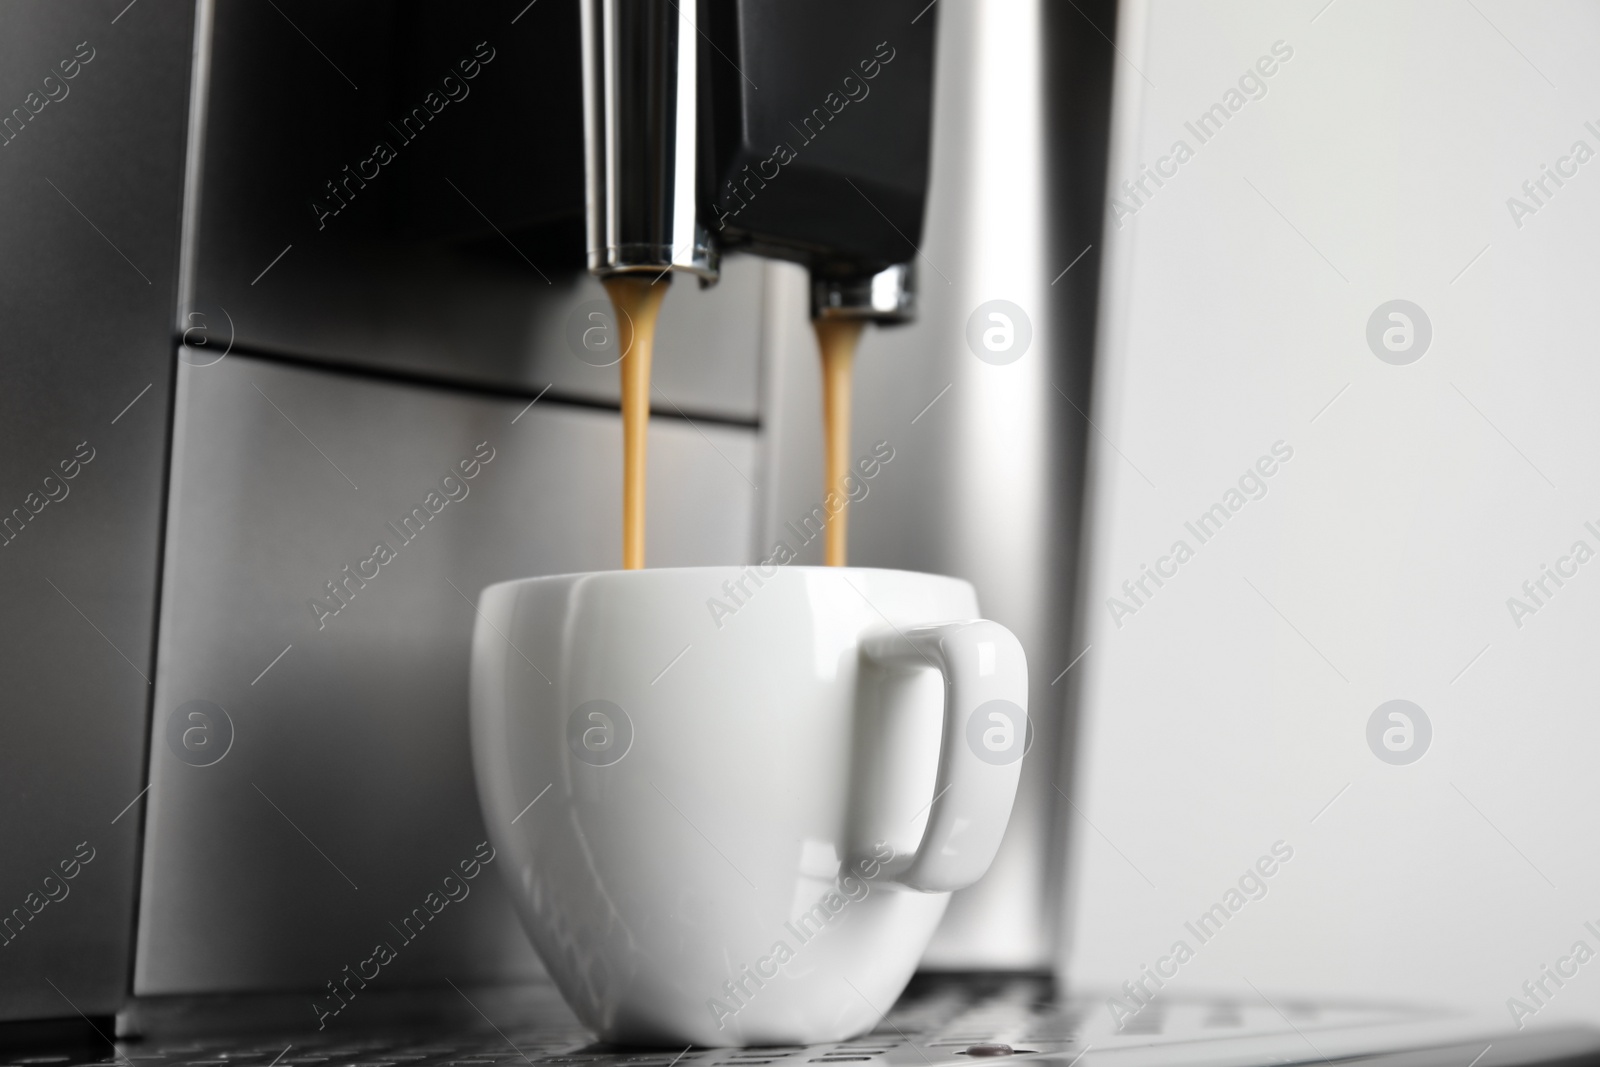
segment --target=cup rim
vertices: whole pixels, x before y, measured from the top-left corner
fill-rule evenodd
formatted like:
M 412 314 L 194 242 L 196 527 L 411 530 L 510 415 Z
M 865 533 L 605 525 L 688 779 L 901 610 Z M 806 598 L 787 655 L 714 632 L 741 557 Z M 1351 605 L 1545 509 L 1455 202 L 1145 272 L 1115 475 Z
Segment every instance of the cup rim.
M 637 575 L 739 574 L 754 569 L 761 565 L 756 563 L 670 567 L 650 567 L 635 569 L 614 569 L 531 576 L 503 580 L 489 584 L 478 591 L 480 600 L 495 591 L 515 587 L 530 587 L 538 584 L 585 578 Z M 779 572 L 783 571 L 840 575 L 851 574 L 877 574 L 900 575 L 959 583 L 971 587 L 972 583 L 966 579 L 948 575 L 897 568 L 778 564 L 775 569 Z

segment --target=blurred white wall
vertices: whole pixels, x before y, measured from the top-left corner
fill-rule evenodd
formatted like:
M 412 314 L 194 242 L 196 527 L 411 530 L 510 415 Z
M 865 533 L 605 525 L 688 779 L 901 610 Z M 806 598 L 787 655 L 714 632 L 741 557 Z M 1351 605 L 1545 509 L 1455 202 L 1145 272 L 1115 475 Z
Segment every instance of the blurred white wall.
M 1183 940 L 1193 951 L 1167 990 L 1401 998 L 1482 1007 L 1511 1022 L 1508 997 L 1538 1009 L 1528 1022 L 1600 1016 L 1600 959 L 1559 963 L 1579 940 L 1600 954 L 1600 554 L 1543 592 L 1537 612 L 1515 620 L 1507 603 L 1576 544 L 1600 553 L 1600 299 L 1600 5 L 1471 0 L 1130 1 L 1121 14 L 1110 188 L 1132 213 L 1108 208 L 1083 638 L 1091 649 L 1071 674 L 1083 717 L 1074 790 L 1071 921 L 1062 972 L 1073 988 L 1121 987 Z M 1382 702 L 1411 700 L 1432 724 L 1426 755 L 1404 766 L 1379 759 L 1367 723 Z M 1280 840 L 1294 852 L 1205 944 L 1187 928 Z M 1413 311 L 1411 349 L 1368 345 L 1368 318 L 1396 298 L 1420 307 L 1433 336 L 1419 358 L 1422 321 Z M 1182 142 L 1193 152 L 1133 199 L 1119 189 Z M 1181 542 L 1194 552 L 1163 583 L 1122 591 Z M 1205 544 L 1186 526 L 1216 503 L 1240 505 Z M 1243 474 L 1282 441 L 1264 496 Z M 1216 103 L 1228 116 L 1204 142 L 1189 126 Z M 1545 965 L 1577 972 L 1530 997 Z M 1567 173 L 1534 189 L 1546 165 Z M 1512 217 L 1511 196 L 1538 210 Z

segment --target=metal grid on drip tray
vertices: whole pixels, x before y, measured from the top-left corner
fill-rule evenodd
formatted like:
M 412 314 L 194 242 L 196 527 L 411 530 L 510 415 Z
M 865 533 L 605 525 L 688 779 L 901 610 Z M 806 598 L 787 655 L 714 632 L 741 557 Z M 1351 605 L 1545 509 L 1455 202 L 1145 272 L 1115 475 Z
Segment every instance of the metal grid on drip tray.
M 380 1018 L 334 1017 L 322 1032 L 268 1025 L 258 1018 L 244 1039 L 244 1024 L 222 1019 L 230 1036 L 171 1036 L 197 1032 L 174 1024 L 141 1026 L 149 1036 L 79 1053 L 0 1050 L 0 1067 L 655 1067 L 800 1067 L 815 1064 L 868 1065 L 872 1067 L 959 1067 L 994 1058 L 1048 1061 L 1049 1067 L 1252 1067 L 1326 1063 L 1361 1058 L 1373 1066 L 1392 1058 L 1392 1067 L 1502 1067 L 1558 1058 L 1600 1064 L 1600 1035 L 1592 1031 L 1552 1031 L 1537 1037 L 1503 1033 L 1503 1023 L 1488 1034 L 1470 1018 L 1397 1005 L 1311 1003 L 1289 999 L 1175 995 L 1142 1001 L 1104 992 L 1057 999 L 1048 979 L 1012 976 L 929 976 L 918 979 L 873 1031 L 848 1042 L 799 1047 L 636 1049 L 594 1044 L 549 986 L 518 989 L 492 1002 L 460 995 L 453 1025 L 437 1000 L 422 999 Z M 218 1029 L 215 1005 L 188 1006 L 181 1018 Z
M 1049 983 L 1041 978 L 959 980 L 918 981 L 871 1034 L 843 1043 L 812 1046 L 649 1050 L 615 1048 L 594 1043 L 548 986 L 518 1001 L 515 1013 L 488 1008 L 489 1026 L 420 1029 L 401 1020 L 387 1026 L 342 1027 L 333 1019 L 322 1032 L 280 1029 L 276 1038 L 256 1032 L 249 1036 L 159 1036 L 108 1043 L 86 1053 L 0 1052 L 0 1067 L 400 1067 L 787 1067 L 805 1064 L 880 1064 L 886 1067 L 907 1067 L 966 1061 L 965 1048 L 976 1042 L 1031 1040 L 1025 1047 L 1035 1052 L 1065 1047 L 1062 1036 L 1041 1044 L 1038 1022 L 1060 1015 L 1059 1008 L 1049 1005 Z

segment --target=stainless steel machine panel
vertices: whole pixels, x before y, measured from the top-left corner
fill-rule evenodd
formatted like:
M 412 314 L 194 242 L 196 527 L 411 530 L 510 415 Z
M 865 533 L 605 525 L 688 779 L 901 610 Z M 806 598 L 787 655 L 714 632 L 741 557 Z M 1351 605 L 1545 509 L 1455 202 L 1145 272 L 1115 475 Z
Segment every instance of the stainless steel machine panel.
M 1109 72 L 1101 41 L 1081 11 L 1031 2 L 985 0 L 943 8 L 937 64 L 934 153 L 925 243 L 913 250 L 919 286 L 917 321 L 864 334 L 856 366 L 852 459 L 891 454 L 850 509 L 850 563 L 952 574 L 975 583 L 983 613 L 1014 630 L 1026 649 L 1030 671 L 1030 717 L 1034 733 L 1005 841 L 989 873 L 975 886 L 956 895 L 923 964 L 929 969 L 1048 969 L 1053 962 L 1061 902 L 1059 847 L 1068 831 L 1082 826 L 1061 816 L 1068 785 L 1059 753 L 1072 739 L 1063 674 L 1082 650 L 1069 637 L 1096 287 L 1099 189 L 1102 185 Z M 801 546 L 794 532 L 821 502 L 821 407 L 817 349 L 807 318 L 805 275 L 797 268 L 774 269 L 767 301 L 772 367 L 763 429 L 772 446 L 759 552 L 764 557 L 781 538 L 800 550 L 800 562 L 821 563 L 821 537 Z M 1016 348 L 996 353 L 974 346 L 973 325 L 995 301 L 1009 301 Z M 1111 26 L 1110 4 L 1089 4 L 1089 15 Z
M 515 397 L 430 389 L 232 355 L 213 365 L 180 368 L 160 654 L 151 737 L 151 788 L 135 983 L 137 994 L 319 988 L 370 953 L 485 837 L 472 782 L 466 718 L 467 667 L 476 593 L 486 584 L 511 577 L 614 567 L 620 556 L 620 426 L 614 413 Z M 752 543 L 757 444 L 754 430 L 661 417 L 652 421 L 650 559 L 661 566 L 724 563 L 745 558 Z M 383 971 L 384 984 L 479 983 L 526 978 L 539 970 L 496 876 L 479 879 Z M 368 565 L 380 540 L 392 547 L 392 559 Z M 344 583 L 345 602 L 334 599 L 329 582 Z
M 0 1020 L 109 1015 L 124 997 L 129 965 L 144 758 L 145 719 L 150 698 L 172 357 L 169 326 L 176 282 L 193 11 L 184 3 L 126 5 L 108 2 L 0 6 L 0 358 L 0 678 Z
M 605 294 L 583 270 L 583 169 L 577 4 L 498 1 L 467 6 L 435 0 L 370 0 L 334 5 L 308 0 L 283 0 L 278 4 L 223 4 L 215 14 L 196 257 L 196 295 L 201 307 L 227 310 L 243 350 L 447 382 L 463 382 L 617 404 L 617 372 L 598 373 L 573 357 L 565 337 L 574 308 Z M 676 401 L 688 413 L 751 422 L 757 418 L 759 260 L 729 261 L 709 303 L 674 295 L 664 305 L 654 375 L 662 407 Z M 453 100 L 437 94 L 440 108 L 414 136 L 404 117 L 452 74 Z M 395 153 L 389 162 L 367 166 L 380 142 Z M 691 292 L 694 284 L 681 278 L 674 289 Z M 477 73 L 460 77 L 463 60 Z

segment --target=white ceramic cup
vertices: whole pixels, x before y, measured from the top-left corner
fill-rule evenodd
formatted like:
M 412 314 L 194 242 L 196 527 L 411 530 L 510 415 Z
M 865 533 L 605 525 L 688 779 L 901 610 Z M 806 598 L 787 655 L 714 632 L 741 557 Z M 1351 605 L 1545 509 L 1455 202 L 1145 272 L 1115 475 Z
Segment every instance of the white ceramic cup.
M 490 586 L 480 596 L 471 667 L 471 740 L 481 805 L 524 927 L 569 1006 L 604 1041 L 677 1047 L 812 1043 L 845 1040 L 874 1026 L 907 984 L 953 892 L 987 871 L 1009 819 L 1028 734 L 1026 661 L 1016 637 L 997 623 L 980 620 L 971 585 L 948 577 L 887 570 L 772 566 L 637 570 L 524 579 Z

